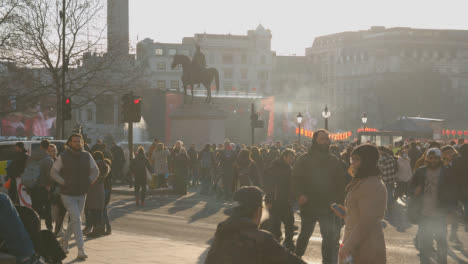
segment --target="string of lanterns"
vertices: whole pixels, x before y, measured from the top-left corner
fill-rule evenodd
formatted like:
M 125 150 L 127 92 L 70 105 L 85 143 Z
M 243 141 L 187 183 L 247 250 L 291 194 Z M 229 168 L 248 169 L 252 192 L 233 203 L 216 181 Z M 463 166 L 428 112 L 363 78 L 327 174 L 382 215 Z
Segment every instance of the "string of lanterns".
M 468 136 L 468 130 L 459 130 L 447 129 L 443 129 L 442 132 L 443 135 L 446 136 Z
M 352 132 L 350 131 L 346 132 L 340 133 L 333 133 L 329 134 L 330 139 L 335 140 L 346 140 L 352 136 Z M 314 131 L 309 130 L 301 128 L 296 128 L 296 135 L 300 133 L 300 135 L 308 138 L 312 138 L 314 133 Z

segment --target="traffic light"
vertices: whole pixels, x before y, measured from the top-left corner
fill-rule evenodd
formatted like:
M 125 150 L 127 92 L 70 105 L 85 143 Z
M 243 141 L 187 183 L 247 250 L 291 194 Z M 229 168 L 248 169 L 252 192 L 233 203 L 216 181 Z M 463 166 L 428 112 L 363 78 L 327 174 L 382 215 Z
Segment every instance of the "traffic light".
M 264 128 L 264 122 L 263 120 L 259 120 L 258 113 L 252 113 L 250 117 L 251 121 L 251 126 L 254 128 Z
M 72 118 L 72 113 L 71 102 L 72 104 L 71 98 L 68 97 L 64 99 L 63 106 L 62 105 L 63 120 L 71 120 Z
M 138 96 L 133 96 L 132 101 L 131 114 L 131 118 L 130 118 L 132 122 L 140 122 L 141 118 L 141 109 L 142 99 Z
M 131 94 L 124 94 L 121 99 L 122 99 L 122 117 L 123 122 L 140 122 L 141 118 L 141 107 L 142 101 L 140 97 L 139 96 L 135 96 Z

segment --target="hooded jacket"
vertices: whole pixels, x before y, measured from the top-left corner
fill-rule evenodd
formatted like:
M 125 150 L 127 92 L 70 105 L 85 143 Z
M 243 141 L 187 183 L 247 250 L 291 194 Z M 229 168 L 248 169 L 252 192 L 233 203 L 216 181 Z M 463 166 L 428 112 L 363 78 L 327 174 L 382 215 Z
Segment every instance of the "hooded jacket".
M 50 176 L 50 172 L 53 165 L 53 161 L 46 151 L 39 149 L 39 150 L 32 153 L 30 160 L 33 161 L 39 161 L 40 171 L 40 175 L 37 184 L 38 187 L 45 187 L 51 185 L 52 181 L 51 177 Z
M 235 263 L 250 264 L 276 264 L 283 263 L 300 264 L 307 263 L 283 247 L 276 241 L 271 233 L 263 230 L 259 230 L 256 224 L 248 218 L 244 218 L 232 216 L 218 225 L 215 235 L 214 241 L 210 248 L 206 259 L 205 264 L 231 264 Z
M 334 203 L 343 204 L 345 195 L 345 185 L 346 177 L 340 162 L 337 157 L 330 153 L 321 151 L 316 147 L 312 147 L 309 152 L 299 157 L 295 164 L 293 171 L 293 184 L 295 192 L 298 197 L 302 195 L 307 196 L 307 202 L 301 206 L 301 214 L 314 216 L 323 215 L 327 215 L 331 213 L 330 205 Z

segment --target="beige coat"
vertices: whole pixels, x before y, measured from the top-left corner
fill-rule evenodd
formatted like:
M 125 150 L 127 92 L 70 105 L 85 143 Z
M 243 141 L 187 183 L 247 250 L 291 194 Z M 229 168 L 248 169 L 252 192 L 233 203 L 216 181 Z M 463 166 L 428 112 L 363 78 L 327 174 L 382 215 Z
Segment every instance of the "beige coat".
M 345 206 L 347 215 L 345 219 L 345 232 L 343 242 L 343 247 L 352 254 L 354 264 L 386 264 L 386 249 L 383 230 L 381 222 L 384 216 L 387 201 L 387 193 L 386 188 L 380 177 L 375 176 L 364 179 L 354 179 L 350 185 L 349 192 L 345 201 Z

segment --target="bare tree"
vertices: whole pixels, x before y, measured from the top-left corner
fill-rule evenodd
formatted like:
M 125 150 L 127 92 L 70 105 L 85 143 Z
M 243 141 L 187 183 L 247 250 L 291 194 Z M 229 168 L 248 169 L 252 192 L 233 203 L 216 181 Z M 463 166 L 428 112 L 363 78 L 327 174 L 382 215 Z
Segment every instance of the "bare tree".
M 77 96 L 78 100 L 73 102 L 74 107 L 80 106 L 92 101 L 98 96 L 109 91 L 117 92 L 128 87 L 137 77 L 133 76 L 136 71 L 131 65 L 131 61 L 128 57 L 128 53 L 116 54 L 101 56 L 96 55 L 103 51 L 105 36 L 106 25 L 105 25 L 103 0 L 67 0 L 65 8 L 65 18 L 61 17 L 62 0 L 38 0 L 30 1 L 26 0 L 19 10 L 19 15 L 23 18 L 15 23 L 20 35 L 20 41 L 16 42 L 8 55 L 13 58 L 18 65 L 33 69 L 38 68 L 34 81 L 35 85 L 27 92 L 39 96 L 56 96 L 57 110 L 56 134 L 61 136 L 62 104 L 62 73 L 66 73 L 65 96 Z M 65 35 L 61 32 L 64 20 L 66 25 Z M 64 61 L 62 46 L 65 40 L 65 56 Z
M 14 20 L 18 18 L 17 13 L 20 6 L 20 0 L 0 0 L 0 59 L 4 59 L 2 55 L 2 50 L 9 45 L 10 40 L 14 38 L 15 34 L 14 31 Z

